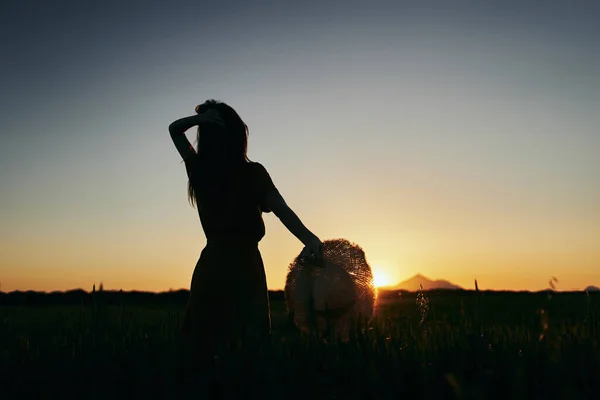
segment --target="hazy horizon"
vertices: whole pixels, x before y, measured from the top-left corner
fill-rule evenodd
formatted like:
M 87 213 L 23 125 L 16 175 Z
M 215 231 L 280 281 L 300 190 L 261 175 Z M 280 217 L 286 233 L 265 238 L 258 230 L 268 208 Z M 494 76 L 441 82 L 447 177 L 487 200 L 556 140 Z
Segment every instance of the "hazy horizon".
M 175 119 L 192 114 L 195 105 L 213 97 L 233 106 L 249 126 L 249 158 L 264 164 L 288 204 L 320 239 L 344 238 L 362 246 L 379 282 L 393 284 L 419 273 L 469 288 L 477 278 L 481 289 L 538 290 L 547 288 L 550 276 L 558 277 L 557 291 L 600 285 L 600 20 L 599 5 L 587 1 L 537 5 L 511 0 L 498 5 L 436 2 L 374 1 L 331 1 L 284 4 L 273 1 L 210 3 L 144 1 L 84 4 L 73 0 L 57 2 L 10 2 L 0 5 L 0 30 L 2 34 L 0 146 L 0 277 L 2 291 L 86 289 L 102 281 L 106 289 L 161 291 L 189 287 L 191 275 L 205 241 L 196 210 L 187 204 L 185 170 L 166 128 Z M 272 214 L 264 214 L 267 233 L 260 245 L 270 290 L 283 289 L 288 265 L 303 247 Z
M 451 290 L 475 291 L 475 281 L 468 287 L 463 287 L 443 278 L 431 278 L 416 272 L 416 274 L 402 281 L 384 285 L 377 287 L 381 291 L 405 291 L 414 292 L 419 290 L 408 289 L 400 286 L 413 281 L 420 276 L 428 280 L 432 283 L 443 281 L 457 287 L 450 288 L 446 287 L 439 287 L 423 288 L 424 291 L 441 289 L 453 291 Z M 64 292 L 82 290 L 89 293 L 96 291 L 110 291 L 141 292 L 154 293 L 158 294 L 184 290 L 189 291 L 189 287 L 171 288 L 159 290 L 149 290 L 113 288 L 105 289 L 103 282 L 94 282 L 90 288 L 82 287 L 72 288 L 68 288 L 60 290 L 39 290 L 35 292 L 49 293 Z M 478 289 L 485 291 L 529 292 L 543 292 L 549 290 L 556 292 L 581 292 L 591 288 L 595 291 L 600 289 L 600 287 L 593 285 L 588 285 L 583 288 L 560 288 L 560 281 L 558 280 L 551 283 L 551 279 L 549 279 L 545 288 L 532 290 L 528 289 Z M 0 281 L 0 293 L 10 293 L 16 291 L 24 292 L 32 289 L 17 289 L 10 291 L 3 290 Z M 284 291 L 284 287 L 280 288 L 269 288 L 269 291 Z M 478 288 L 480 287 L 478 281 Z

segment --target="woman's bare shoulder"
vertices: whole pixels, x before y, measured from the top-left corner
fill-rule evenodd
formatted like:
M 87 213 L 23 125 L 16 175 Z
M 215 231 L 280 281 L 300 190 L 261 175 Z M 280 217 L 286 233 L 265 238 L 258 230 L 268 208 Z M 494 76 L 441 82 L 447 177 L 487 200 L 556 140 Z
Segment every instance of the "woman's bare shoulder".
M 252 171 L 256 173 L 262 173 L 267 172 L 267 171 L 263 164 L 259 162 L 255 161 L 249 161 L 248 164 L 248 168 Z

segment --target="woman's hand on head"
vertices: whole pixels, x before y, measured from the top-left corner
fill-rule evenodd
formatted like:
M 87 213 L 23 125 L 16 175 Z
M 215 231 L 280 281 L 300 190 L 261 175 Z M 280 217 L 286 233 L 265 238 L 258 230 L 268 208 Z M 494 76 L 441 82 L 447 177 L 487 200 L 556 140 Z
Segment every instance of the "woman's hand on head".
M 225 123 L 220 114 L 217 110 L 213 109 L 209 109 L 204 112 L 199 114 L 198 114 L 197 118 L 199 126 L 207 124 L 213 124 L 218 125 L 225 128 Z

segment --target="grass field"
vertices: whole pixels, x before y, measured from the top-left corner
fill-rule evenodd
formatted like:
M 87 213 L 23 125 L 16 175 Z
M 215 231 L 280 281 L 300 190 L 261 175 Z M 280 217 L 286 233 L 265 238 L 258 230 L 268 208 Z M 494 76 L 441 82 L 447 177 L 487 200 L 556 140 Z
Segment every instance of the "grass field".
M 0 399 L 25 398 L 192 398 L 372 399 L 426 398 L 495 399 L 596 399 L 600 390 L 599 308 L 600 294 L 560 293 L 550 296 L 544 293 L 431 292 L 424 295 L 388 293 L 380 297 L 375 319 L 346 344 L 301 337 L 288 321 L 283 300 L 272 300 L 273 341 L 269 351 L 258 358 L 236 357 L 220 364 L 208 375 L 196 377 L 189 367 L 189 352 L 180 345 L 179 326 L 185 306 L 185 302 L 104 302 L 99 297 L 79 305 L 4 305 L 0 307 Z M 211 377 L 222 384 L 207 384 Z

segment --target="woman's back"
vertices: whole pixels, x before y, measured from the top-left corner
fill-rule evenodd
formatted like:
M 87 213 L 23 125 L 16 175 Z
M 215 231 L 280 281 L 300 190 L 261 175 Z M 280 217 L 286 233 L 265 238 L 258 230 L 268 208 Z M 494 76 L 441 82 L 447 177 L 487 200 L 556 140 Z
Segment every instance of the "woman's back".
M 252 162 L 245 162 L 232 167 L 217 167 L 217 172 L 214 164 L 199 159 L 187 170 L 194 190 L 198 211 L 202 226 L 208 240 L 246 240 L 258 243 L 264 237 L 265 229 L 262 212 L 271 212 L 264 203 L 265 195 L 275 187 L 267 171 L 260 163 Z

